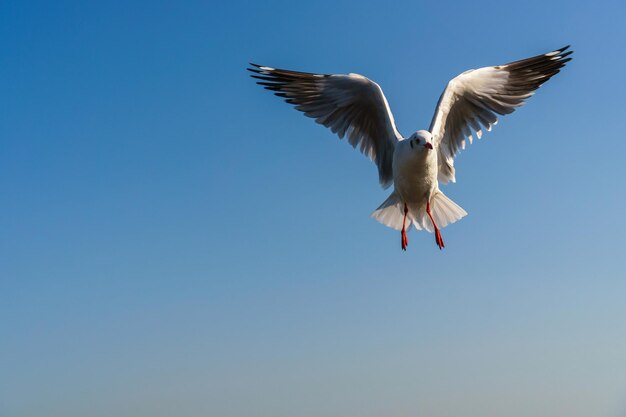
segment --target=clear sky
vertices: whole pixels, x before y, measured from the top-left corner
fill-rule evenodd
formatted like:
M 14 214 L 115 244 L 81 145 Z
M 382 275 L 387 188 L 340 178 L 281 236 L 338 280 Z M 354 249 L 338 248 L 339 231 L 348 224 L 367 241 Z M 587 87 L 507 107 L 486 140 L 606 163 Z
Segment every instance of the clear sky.
M 626 4 L 622 1 L 337 2 L 332 1 L 196 2 L 128 1 L 90 2 L 36 2 L 4 0 L 0 12 L 0 417 L 387 417 L 626 417 L 626 296 L 625 143 Z M 504 63 L 555 49 L 572 43 L 574 60 L 522 107 L 457 158 L 457 183 L 442 189 L 470 215 L 442 231 L 447 247 L 439 252 L 432 235 L 410 231 L 408 252 L 401 252 L 399 234 L 368 217 L 389 193 L 378 188 L 376 166 L 326 130 L 254 84 L 244 69 L 248 62 L 315 72 L 358 72 L 381 84 L 403 135 L 428 127 L 437 99 L 448 80 L 466 69 Z

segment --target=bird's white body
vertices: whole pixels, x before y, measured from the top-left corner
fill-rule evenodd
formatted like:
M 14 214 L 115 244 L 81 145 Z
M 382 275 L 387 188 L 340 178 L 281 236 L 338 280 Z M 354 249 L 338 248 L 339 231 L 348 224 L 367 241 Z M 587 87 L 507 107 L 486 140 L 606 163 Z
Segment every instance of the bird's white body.
M 412 225 L 419 230 L 424 229 L 438 234 L 438 229 L 456 221 L 468 214 L 439 190 L 438 179 L 438 150 L 432 143 L 432 135 L 428 131 L 420 130 L 407 139 L 401 140 L 395 147 L 392 159 L 392 169 L 394 190 L 389 197 L 372 215 L 375 219 L 384 224 L 395 229 L 404 231 Z M 439 235 L 438 240 L 443 246 L 443 241 Z
M 394 152 L 392 165 L 393 169 L 393 181 L 396 192 L 407 205 L 410 212 L 416 212 L 420 210 L 425 210 L 426 203 L 430 198 L 438 189 L 437 172 L 437 154 L 433 149 L 429 149 L 421 145 L 411 145 L 410 140 L 405 140 L 398 143 Z
M 464 72 L 450 81 L 441 95 L 428 130 L 419 130 L 406 139 L 398 131 L 388 103 L 379 85 L 360 74 L 315 74 L 279 69 L 253 64 L 251 69 L 259 84 L 272 91 L 309 117 L 329 128 L 367 156 L 377 165 L 380 184 L 385 188 L 394 185 L 394 191 L 371 216 L 388 226 L 402 231 L 402 250 L 407 248 L 406 228 L 412 226 L 435 233 L 438 247 L 444 247 L 439 229 L 464 217 L 467 213 L 439 190 L 439 183 L 455 182 L 454 156 L 474 137 L 481 138 L 484 128 L 489 132 L 498 120 L 498 115 L 507 115 L 525 103 L 541 85 L 557 73 L 571 58 L 568 46 L 548 53 L 502 65 L 481 68 Z

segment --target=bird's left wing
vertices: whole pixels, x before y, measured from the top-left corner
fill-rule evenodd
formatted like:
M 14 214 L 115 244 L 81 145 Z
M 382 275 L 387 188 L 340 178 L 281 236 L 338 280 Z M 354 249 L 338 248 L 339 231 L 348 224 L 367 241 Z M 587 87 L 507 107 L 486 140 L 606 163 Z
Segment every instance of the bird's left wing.
M 480 139 L 483 126 L 488 132 L 498 121 L 496 114 L 503 115 L 511 113 L 518 107 L 524 104 L 526 99 L 533 95 L 535 90 L 557 73 L 572 58 L 566 58 L 572 53 L 567 46 L 552 52 L 499 66 L 486 67 L 465 72 L 450 81 L 440 98 L 429 129 L 433 137 L 433 142 L 438 147 L 439 182 L 455 181 L 454 157 L 459 150 L 465 148 L 465 138 L 472 142 L 472 132 Z
M 252 64 L 248 70 L 254 73 L 253 77 L 260 80 L 257 83 L 272 91 L 309 117 L 329 128 L 341 138 L 346 136 L 349 143 L 375 162 L 378 168 L 380 184 L 386 189 L 393 181 L 392 160 L 395 143 L 403 139 L 395 125 L 394 119 L 386 99 L 379 85 L 365 77 L 357 74 L 317 74 L 291 71 Z

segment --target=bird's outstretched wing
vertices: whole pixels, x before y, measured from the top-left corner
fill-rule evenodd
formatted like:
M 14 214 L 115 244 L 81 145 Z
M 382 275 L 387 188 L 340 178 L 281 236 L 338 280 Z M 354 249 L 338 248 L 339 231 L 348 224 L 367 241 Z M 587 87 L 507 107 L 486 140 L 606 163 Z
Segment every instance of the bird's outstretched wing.
M 255 74 L 251 76 L 261 81 L 256 82 L 269 90 L 275 91 L 275 95 L 285 98 L 286 102 L 294 105 L 296 109 L 329 128 L 341 138 L 347 137 L 349 143 L 375 162 L 378 168 L 380 184 L 386 189 L 393 181 L 392 160 L 395 143 L 403 139 L 395 125 L 394 119 L 386 99 L 379 85 L 365 77 L 357 74 L 315 74 L 272 68 L 255 64 L 247 69 Z
M 499 66 L 486 67 L 465 72 L 450 81 L 439 99 L 429 130 L 433 136 L 433 141 L 438 148 L 439 182 L 455 181 L 454 157 L 459 150 L 465 148 L 465 138 L 472 142 L 472 133 L 481 138 L 483 126 L 488 132 L 498 121 L 496 114 L 503 115 L 511 113 L 520 106 L 544 83 L 560 71 L 567 61 L 572 59 L 567 57 L 572 53 L 567 46 L 552 52 Z

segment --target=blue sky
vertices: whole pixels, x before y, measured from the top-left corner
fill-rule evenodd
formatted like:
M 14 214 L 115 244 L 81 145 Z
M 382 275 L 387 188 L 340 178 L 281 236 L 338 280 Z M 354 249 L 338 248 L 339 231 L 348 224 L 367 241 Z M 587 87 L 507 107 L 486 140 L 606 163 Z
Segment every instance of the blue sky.
M 0 411 L 0 416 L 25 417 L 55 416 L 376 417 L 502 417 L 622 417 L 626 415 L 626 281 L 623 141 L 626 56 L 620 51 L 626 39 L 626 5 L 622 2 L 392 2 L 156 2 L 4 2 L 0 7 Z M 358 72 L 381 84 L 403 135 L 428 127 L 438 96 L 449 79 L 468 69 L 524 58 L 572 43 L 575 59 L 522 108 L 457 157 L 457 183 L 443 190 L 470 215 L 443 230 L 446 249 L 439 252 L 431 235 L 410 231 L 408 252 L 400 251 L 399 234 L 368 217 L 389 193 L 379 188 L 374 165 L 324 129 L 255 85 L 245 71 L 247 62 L 318 72 Z

